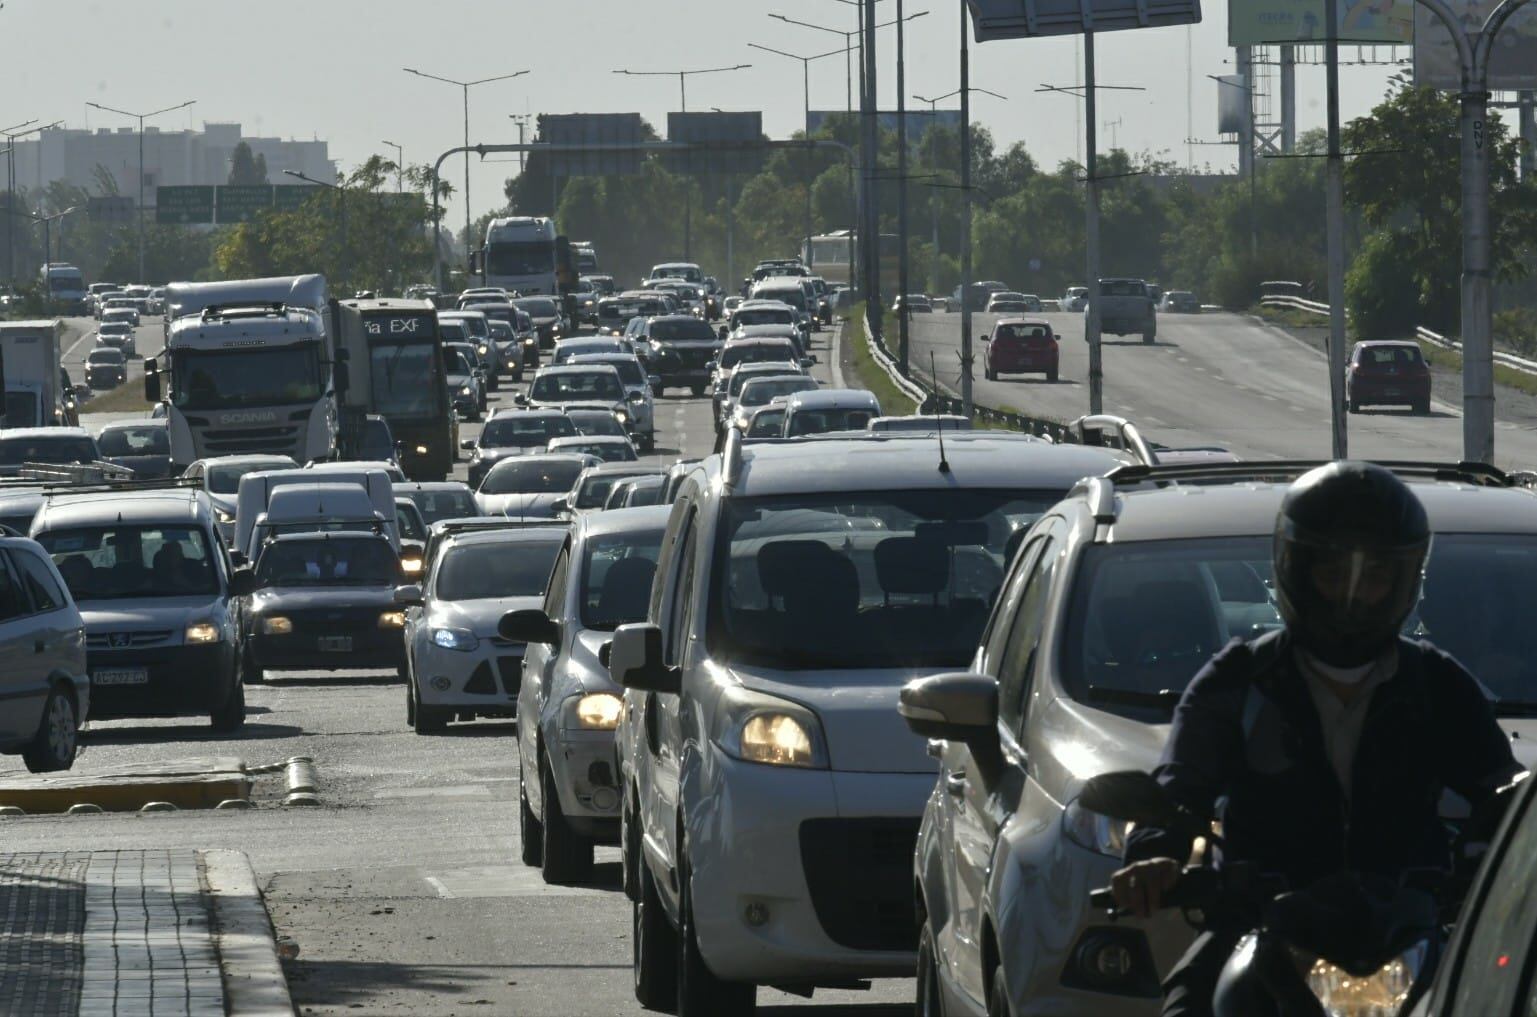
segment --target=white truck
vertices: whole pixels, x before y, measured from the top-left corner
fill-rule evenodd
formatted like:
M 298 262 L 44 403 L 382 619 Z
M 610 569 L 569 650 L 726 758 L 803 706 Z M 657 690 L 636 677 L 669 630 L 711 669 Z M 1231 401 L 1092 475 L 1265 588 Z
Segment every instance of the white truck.
M 145 361 L 145 398 L 165 406 L 173 464 L 182 467 L 202 458 L 251 453 L 286 455 L 299 462 L 330 458 L 336 449 L 337 402 L 333 379 L 334 330 L 325 279 L 317 274 L 292 277 L 208 283 L 174 283 L 166 290 L 166 347 L 163 356 Z
M 554 221 L 546 217 L 506 217 L 494 219 L 487 225 L 483 247 L 479 254 L 479 267 L 485 286 L 498 287 L 523 295 L 560 296 L 557 272 L 556 232 Z
M 0 370 L 3 374 L 5 419 L 2 426 L 9 428 L 59 426 L 65 424 L 60 369 L 60 354 L 65 328 L 60 319 L 0 323 Z
M 49 263 L 42 266 L 40 277 L 48 293 L 51 307 L 74 314 L 87 313 L 89 293 L 82 271 L 74 265 L 65 263 Z

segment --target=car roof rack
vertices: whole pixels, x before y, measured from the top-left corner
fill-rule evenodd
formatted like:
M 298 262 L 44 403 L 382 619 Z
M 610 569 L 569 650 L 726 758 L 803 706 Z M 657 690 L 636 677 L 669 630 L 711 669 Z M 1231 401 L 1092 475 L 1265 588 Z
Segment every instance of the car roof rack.
M 89 463 L 56 464 L 37 462 L 23 463 L 16 476 L 27 481 L 39 482 L 45 487 L 65 487 L 78 491 L 83 486 L 98 486 L 103 490 L 116 490 L 133 481 L 135 474 L 131 469 L 109 462 L 98 461 Z
M 1280 460 L 1248 460 L 1236 462 L 1196 462 L 1161 465 L 1155 464 L 1126 464 L 1110 471 L 1103 477 L 1113 484 L 1158 483 L 1209 483 L 1288 482 L 1311 470 L 1327 464 L 1333 460 L 1284 459 Z M 1403 478 L 1467 483 L 1475 486 L 1500 487 L 1530 486 L 1537 481 L 1537 474 L 1509 474 L 1491 465 L 1472 461 L 1446 462 L 1411 460 L 1370 460 L 1376 465 L 1383 467 Z
M 1070 423 L 1069 427 L 1078 434 L 1080 444 L 1088 446 L 1117 447 L 1132 453 L 1144 465 L 1155 465 L 1158 460 L 1155 452 L 1143 438 L 1135 424 L 1123 417 L 1109 414 L 1093 414 L 1080 417 Z M 1106 432 L 1113 432 L 1119 444 L 1106 440 Z M 1095 436 L 1093 440 L 1089 439 L 1091 433 Z

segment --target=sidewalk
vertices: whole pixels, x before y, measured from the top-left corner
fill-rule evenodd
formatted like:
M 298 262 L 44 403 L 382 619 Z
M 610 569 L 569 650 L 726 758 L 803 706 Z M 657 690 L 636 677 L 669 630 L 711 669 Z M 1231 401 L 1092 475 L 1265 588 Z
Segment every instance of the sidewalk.
M 261 902 L 248 863 L 240 853 L 172 850 L 0 854 L 0 1013 L 54 1017 L 192 1017 L 202 1015 L 291 1013 L 268 922 L 253 930 L 248 912 Z

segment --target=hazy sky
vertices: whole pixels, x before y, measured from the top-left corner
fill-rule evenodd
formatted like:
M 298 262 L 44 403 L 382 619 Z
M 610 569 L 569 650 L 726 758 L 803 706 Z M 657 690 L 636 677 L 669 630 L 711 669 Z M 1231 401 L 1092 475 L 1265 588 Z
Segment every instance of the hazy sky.
M 405 65 L 462 81 L 530 69 L 528 76 L 471 89 L 471 142 L 517 141 L 511 112 L 638 112 L 661 129 L 678 103 L 677 78 L 633 78 L 611 73 L 615 69 L 662 70 L 752 63 L 750 69 L 689 79 L 689 109 L 762 110 L 768 135 L 782 138 L 801 124 L 802 78 L 799 62 L 747 48 L 750 41 L 806 55 L 842 48 L 841 37 L 770 20 L 767 11 L 852 31 L 856 10 L 837 0 L 567 0 L 563 2 L 439 0 L 5 0 L 0 13 L 0 127 L 34 117 L 91 127 L 133 124 L 85 107 L 86 100 L 145 111 L 196 98 L 196 106 L 158 119 L 164 129 L 198 127 L 205 121 L 238 121 L 248 134 L 327 139 L 345 169 L 377 152 L 393 156 L 384 139 L 403 144 L 407 162 L 427 162 L 462 140 L 461 90 L 405 74 Z M 1187 95 L 1197 139 L 1214 139 L 1217 84 L 1205 76 L 1232 72 L 1224 3 L 1209 3 L 1200 26 L 1106 34 L 1097 43 L 1101 82 L 1146 87 L 1146 91 L 1101 94 L 1102 145 L 1157 152 L 1182 163 L 1187 159 Z M 976 95 L 972 113 L 1003 145 L 1020 140 L 1048 167 L 1078 151 L 1074 98 L 1035 92 L 1039 85 L 1073 83 L 1077 39 L 992 42 L 972 47 L 972 83 L 1007 96 L 1008 102 Z M 907 26 L 907 93 L 937 96 L 958 88 L 959 0 L 905 0 L 906 12 L 930 11 Z M 1344 67 L 1342 73 L 1344 117 L 1363 113 L 1382 96 L 1389 67 Z M 845 61 L 840 54 L 812 63 L 812 108 L 843 108 L 846 95 Z M 475 166 L 471 187 L 476 212 L 492 207 L 517 160 Z M 1306 67 L 1298 73 L 1299 129 L 1322 125 L 1322 68 Z M 879 32 L 881 107 L 895 106 L 894 29 Z M 1227 169 L 1236 159 L 1233 146 L 1197 146 L 1194 162 Z M 893 16 L 897 0 L 881 0 L 882 21 Z M 450 163 L 457 188 L 463 169 Z

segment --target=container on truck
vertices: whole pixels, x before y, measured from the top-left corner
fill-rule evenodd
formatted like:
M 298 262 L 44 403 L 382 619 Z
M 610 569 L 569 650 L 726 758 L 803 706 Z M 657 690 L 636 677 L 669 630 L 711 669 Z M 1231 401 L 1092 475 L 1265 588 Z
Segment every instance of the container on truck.
M 6 428 L 59 426 L 67 423 L 60 373 L 60 356 L 64 335 L 64 323 L 58 319 L 0 323 L 0 377 L 3 381 L 5 417 L 3 423 Z

